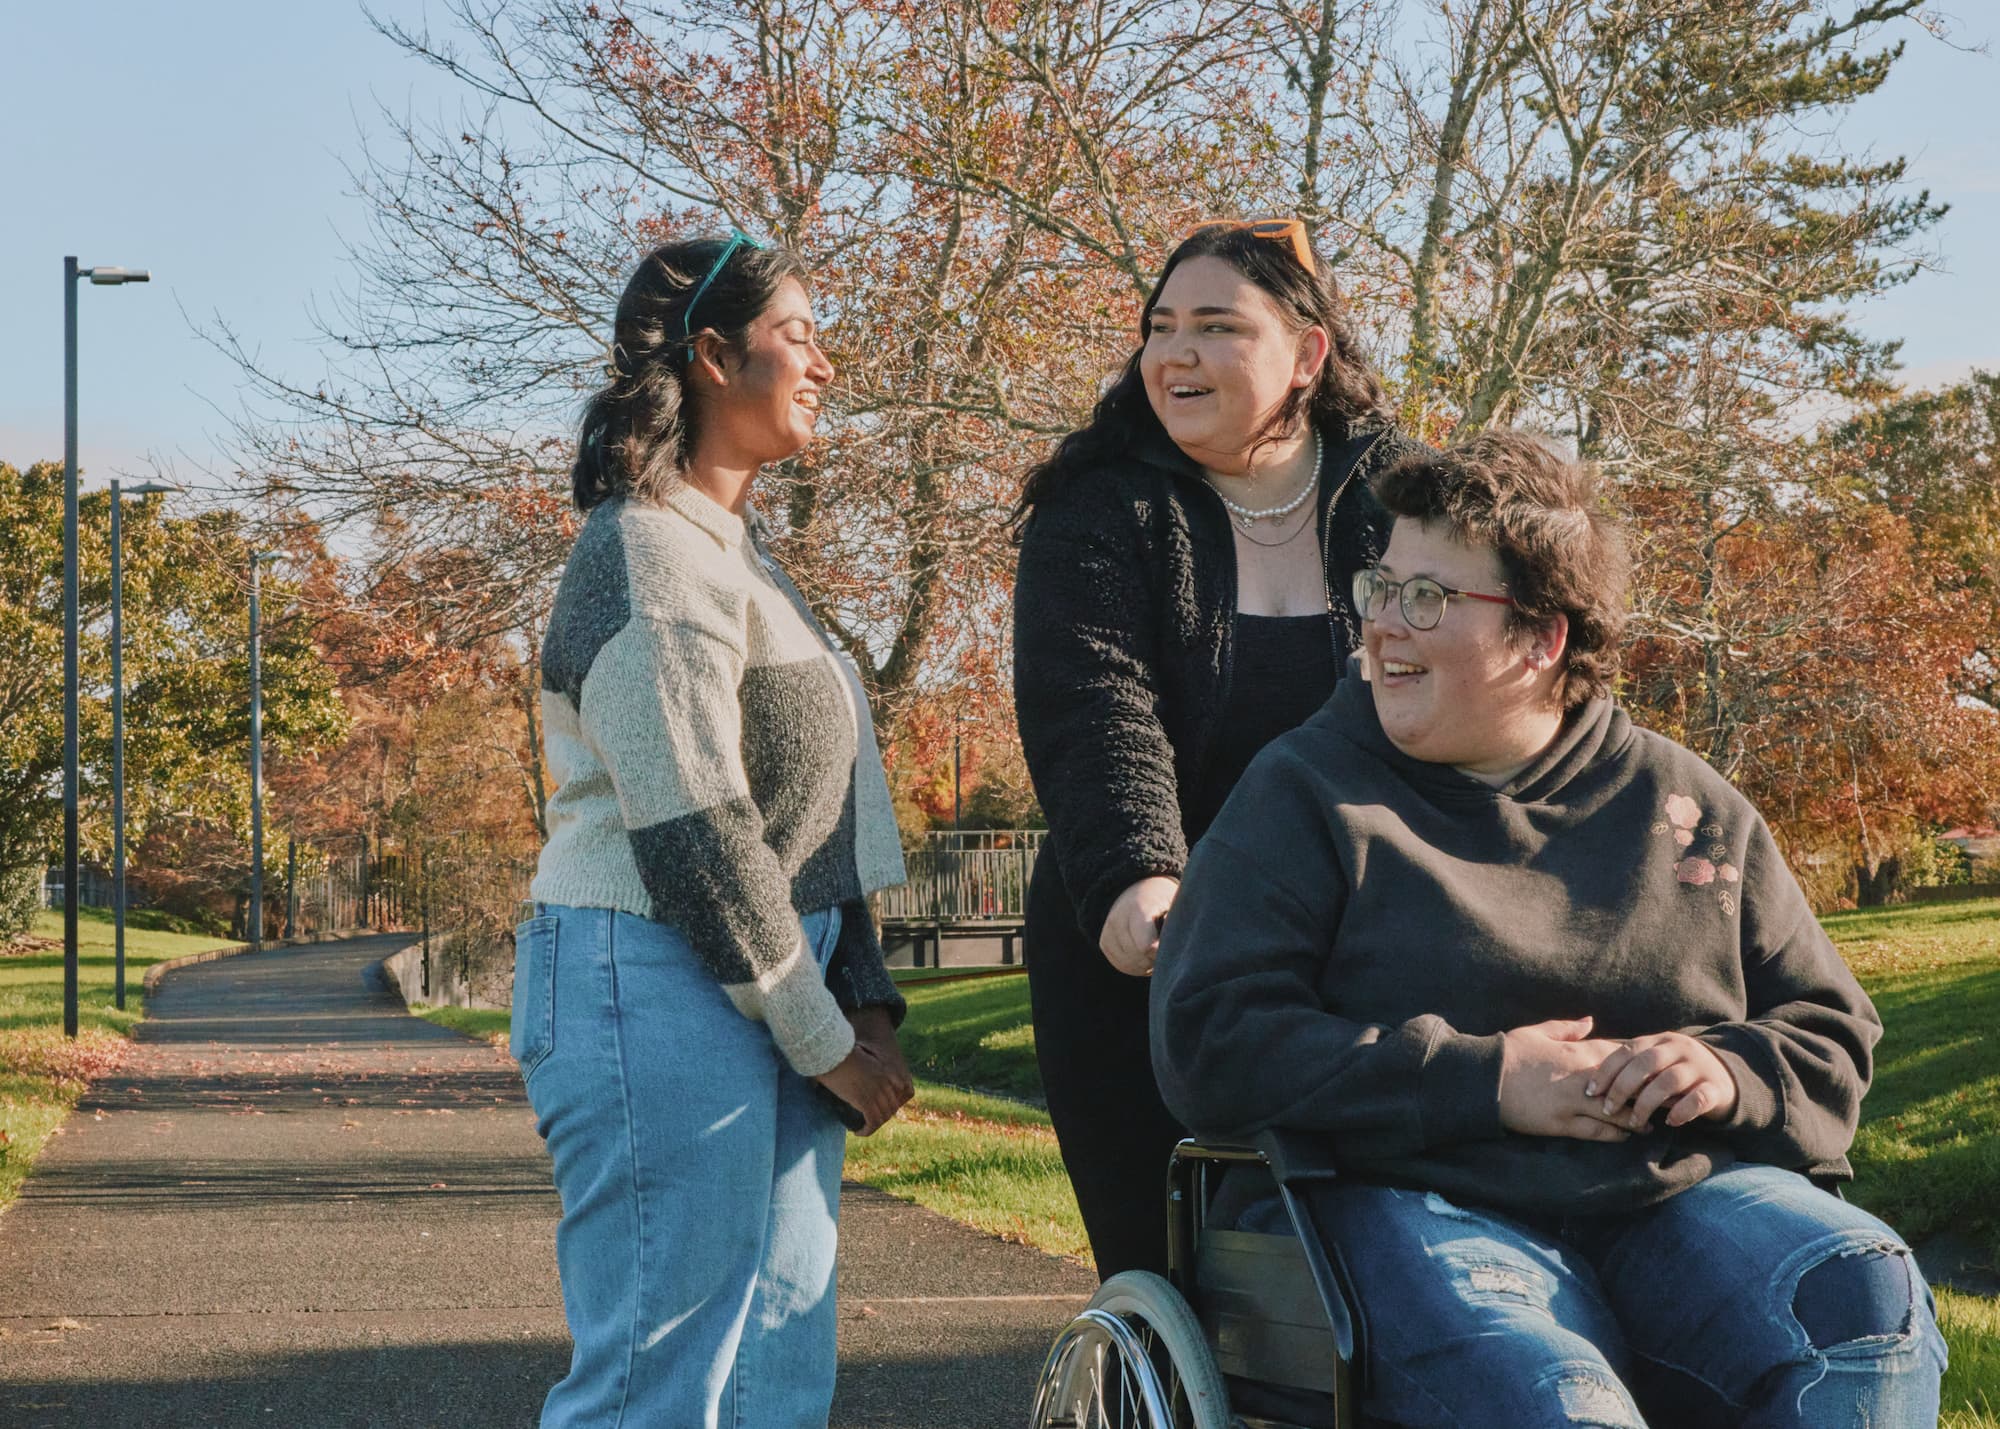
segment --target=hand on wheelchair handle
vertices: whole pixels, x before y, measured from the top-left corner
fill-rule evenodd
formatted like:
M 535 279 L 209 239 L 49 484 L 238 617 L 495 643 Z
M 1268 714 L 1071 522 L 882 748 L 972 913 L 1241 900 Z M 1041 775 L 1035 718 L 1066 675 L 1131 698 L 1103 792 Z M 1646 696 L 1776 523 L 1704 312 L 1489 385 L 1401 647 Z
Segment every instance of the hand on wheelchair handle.
M 1100 935 L 1100 950 L 1116 970 L 1130 977 L 1151 977 L 1158 952 L 1160 936 L 1167 913 L 1179 889 L 1178 879 L 1158 875 L 1141 879 L 1125 889 L 1111 907 Z

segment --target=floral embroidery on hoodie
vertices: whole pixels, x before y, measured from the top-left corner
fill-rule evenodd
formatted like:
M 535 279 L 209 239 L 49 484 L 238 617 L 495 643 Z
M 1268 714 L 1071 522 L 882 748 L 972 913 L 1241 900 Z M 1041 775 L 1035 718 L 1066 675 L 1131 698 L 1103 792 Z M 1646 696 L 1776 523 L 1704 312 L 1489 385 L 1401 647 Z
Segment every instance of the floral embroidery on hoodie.
M 1675 877 L 1681 884 L 1698 887 L 1719 883 L 1718 898 L 1725 913 L 1732 915 L 1736 912 L 1736 896 L 1729 886 L 1740 882 L 1740 871 L 1727 860 L 1728 847 L 1720 840 L 1723 831 L 1719 824 L 1702 822 L 1702 812 L 1698 802 L 1684 795 L 1671 793 L 1665 800 L 1666 819 L 1651 826 L 1654 834 L 1670 834 L 1679 849 L 1687 851 L 1674 866 Z M 1698 836 L 1708 840 L 1699 853 L 1691 850 Z

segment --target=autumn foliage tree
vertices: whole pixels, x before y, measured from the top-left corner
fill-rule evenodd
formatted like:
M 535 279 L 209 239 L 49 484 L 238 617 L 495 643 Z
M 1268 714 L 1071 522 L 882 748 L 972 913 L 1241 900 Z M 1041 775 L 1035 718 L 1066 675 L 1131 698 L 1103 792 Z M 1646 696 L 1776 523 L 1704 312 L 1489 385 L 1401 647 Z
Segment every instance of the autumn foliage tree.
M 123 518 L 123 672 L 126 688 L 126 833 L 143 866 L 148 843 L 162 838 L 201 841 L 213 854 L 168 860 L 180 868 L 159 885 L 191 884 L 197 900 L 240 883 L 249 868 L 243 838 L 249 818 L 247 624 L 248 530 L 235 512 L 170 517 L 157 497 L 128 502 Z M 0 545 L 9 553 L 0 567 L 0 871 L 33 870 L 36 878 L 58 854 L 63 800 L 63 470 L 50 461 L 19 469 L 0 461 Z M 111 783 L 109 493 L 85 494 L 79 508 L 80 829 L 84 858 L 108 863 L 111 852 Z M 280 755 L 337 744 L 346 729 L 333 674 L 301 626 L 283 617 L 288 585 L 281 579 L 268 584 L 263 669 L 266 747 Z
M 1163 254 L 1191 223 L 1216 214 L 1298 212 L 1331 258 L 1410 428 L 1430 438 L 1497 421 L 1546 428 L 1605 466 L 1644 531 L 1633 696 L 1643 714 L 1679 731 L 1803 831 L 1853 828 L 1861 863 L 1871 777 L 1882 781 L 1873 816 L 1915 819 L 1978 790 L 1940 776 L 1956 715 L 1919 720 L 1898 681 L 1967 680 L 1953 647 L 1881 646 L 1893 579 L 1930 569 L 1943 538 L 1886 465 L 1836 491 L 1833 454 L 1801 439 L 1814 411 L 1882 399 L 1894 346 L 1863 338 L 1846 308 L 1910 276 L 1939 208 L 1907 187 L 1902 163 L 1842 153 L 1826 121 L 1882 84 L 1907 39 L 1941 26 L 1914 0 L 1272 0 L 458 0 L 440 29 L 381 24 L 386 40 L 459 82 L 468 104 L 457 121 L 425 124 L 390 113 L 354 172 L 371 228 L 353 254 L 358 282 L 328 323 L 329 371 L 310 381 L 247 363 L 257 394 L 242 430 L 245 464 L 269 510 L 394 536 L 378 555 L 432 592 L 451 582 L 439 638 L 455 649 L 531 626 L 568 545 L 561 491 L 578 400 L 600 379 L 616 296 L 637 254 L 663 238 L 736 224 L 804 254 L 840 380 L 816 446 L 773 474 L 759 495 L 810 600 L 859 665 L 914 778 L 934 777 L 941 721 L 1002 722 L 1010 552 L 999 525 L 1028 462 L 1081 417 L 1133 343 L 1136 307 Z M 1852 699 L 1815 700 L 1813 682 L 1861 648 Z M 1851 753 L 1849 810 L 1798 771 L 1831 769 Z M 1906 412 L 1879 436 L 1889 442 L 1961 416 Z M 1805 752 L 1793 713 L 1840 724 Z
M 311 611 L 314 636 L 338 674 L 351 732 L 339 745 L 273 766 L 270 803 L 277 826 L 319 851 L 368 849 L 368 876 L 378 890 L 393 894 L 402 921 L 414 925 L 422 920 L 428 868 L 477 863 L 512 888 L 512 872 L 532 858 L 544 826 L 547 791 L 537 730 L 539 684 L 530 651 L 516 634 L 463 640 L 467 616 L 457 590 L 466 577 L 450 553 L 418 549 L 399 560 L 343 561 L 326 552 L 309 524 L 292 529 L 294 558 L 302 572 L 301 603 Z M 508 892 L 493 915 L 511 925 L 515 892 Z M 382 546 L 395 547 L 395 532 L 384 532 Z

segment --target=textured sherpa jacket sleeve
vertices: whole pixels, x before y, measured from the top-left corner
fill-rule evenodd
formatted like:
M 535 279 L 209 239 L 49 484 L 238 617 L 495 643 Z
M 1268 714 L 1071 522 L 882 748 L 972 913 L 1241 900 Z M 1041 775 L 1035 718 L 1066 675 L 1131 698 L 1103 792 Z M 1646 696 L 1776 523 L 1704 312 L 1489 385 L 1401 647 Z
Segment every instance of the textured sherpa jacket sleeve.
M 1130 499 L 1121 500 L 1111 481 L 1074 480 L 1036 508 L 1023 536 L 1015 592 L 1015 689 L 1018 725 L 1035 792 L 1046 814 L 1082 931 L 1095 942 L 1116 897 L 1142 877 L 1179 876 L 1187 859 L 1172 746 L 1160 717 L 1156 655 L 1159 636 L 1141 547 L 1143 532 Z
M 1872 1078 L 1872 1051 L 1881 1034 L 1879 1015 L 1810 909 L 1764 821 L 1755 815 L 1742 871 L 1741 950 L 1747 1018 L 1688 1030 L 1718 1054 L 1738 1086 L 1738 1105 L 1721 1129 L 1740 1155 L 1759 1163 L 1802 1169 L 1842 1160 L 1857 1128 L 1860 1104 Z
M 791 879 L 765 838 L 763 817 L 751 795 L 742 753 L 743 719 L 740 695 L 748 645 L 744 595 L 690 579 L 673 592 L 672 618 L 635 614 L 593 661 L 578 704 L 583 735 L 598 752 L 611 778 L 639 874 L 658 920 L 679 928 L 739 1011 L 766 1023 L 787 1063 L 804 1076 L 818 1075 L 841 1063 L 853 1046 L 854 1032 L 827 984 L 791 903 Z

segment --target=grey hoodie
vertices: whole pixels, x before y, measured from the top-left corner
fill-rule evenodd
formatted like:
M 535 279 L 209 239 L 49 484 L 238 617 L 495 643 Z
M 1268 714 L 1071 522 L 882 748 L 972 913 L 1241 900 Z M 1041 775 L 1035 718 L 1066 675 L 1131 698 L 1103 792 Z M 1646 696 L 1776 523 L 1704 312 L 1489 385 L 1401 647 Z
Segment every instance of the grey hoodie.
M 1881 1026 L 1870 1003 L 1818 924 L 1756 810 L 1701 759 L 1601 700 L 1573 712 L 1552 748 L 1502 789 L 1400 753 L 1381 730 L 1367 683 L 1348 678 L 1317 715 L 1261 752 L 1190 859 L 1163 940 L 1151 994 L 1153 1062 L 1167 1106 L 1198 1134 L 1239 1140 L 1271 1126 L 1325 1133 L 1348 1170 L 1504 1210 L 1544 1214 L 1616 1212 L 1661 1200 L 1738 1160 L 1841 1178 Z M 1680 1030 L 1716 1050 L 1740 1086 L 1734 1117 L 1602 1143 L 1505 1132 L 1497 1114 L 1502 1031 L 1586 1014 L 1605 1038 Z

